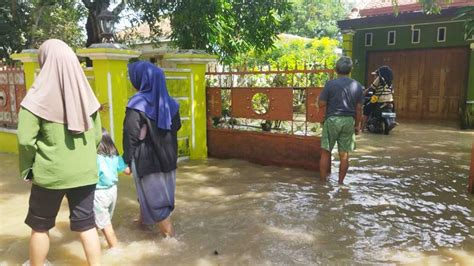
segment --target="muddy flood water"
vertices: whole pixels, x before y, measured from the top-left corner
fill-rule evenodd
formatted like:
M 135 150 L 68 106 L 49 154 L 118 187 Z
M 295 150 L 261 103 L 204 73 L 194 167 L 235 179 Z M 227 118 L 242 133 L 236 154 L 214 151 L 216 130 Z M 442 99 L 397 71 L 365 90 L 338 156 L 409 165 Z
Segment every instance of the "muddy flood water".
M 358 150 L 353 154 L 349 173 L 343 186 L 337 184 L 337 161 L 332 164 L 333 174 L 329 183 L 319 182 L 317 173 L 302 170 L 256 165 L 244 161 L 210 159 L 203 162 L 188 161 L 180 164 L 178 173 L 176 209 L 172 216 L 177 234 L 176 239 L 163 239 L 157 236 L 157 229 L 143 230 L 133 223 L 138 214 L 138 206 L 131 177 L 120 177 L 119 197 L 113 223 L 121 244 L 120 250 L 105 252 L 105 239 L 101 237 L 104 250 L 103 265 L 325 265 L 329 264 L 348 265 L 386 264 L 439 265 L 474 265 L 474 196 L 465 193 L 470 159 L 470 148 L 474 138 L 473 132 L 459 130 L 454 126 L 403 123 L 389 136 L 366 134 L 358 137 Z M 23 223 L 27 210 L 29 185 L 17 178 L 17 157 L 0 153 L 0 265 L 19 265 L 28 259 L 29 228 Z M 67 204 L 64 200 L 55 228 L 51 232 L 51 246 L 48 259 L 54 265 L 85 265 L 85 258 L 78 237 L 69 231 Z

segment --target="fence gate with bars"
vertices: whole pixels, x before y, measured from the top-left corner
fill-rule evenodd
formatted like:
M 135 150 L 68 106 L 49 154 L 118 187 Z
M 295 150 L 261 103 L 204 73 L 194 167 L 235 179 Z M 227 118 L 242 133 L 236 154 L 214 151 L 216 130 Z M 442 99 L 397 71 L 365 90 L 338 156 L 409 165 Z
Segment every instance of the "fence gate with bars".
M 20 103 L 26 93 L 24 72 L 21 68 L 11 67 L 4 66 L 0 68 L 0 127 L 8 129 L 16 129 L 17 125 L 18 115 L 18 111 L 20 107 Z
M 315 170 L 319 169 L 321 123 L 324 118 L 324 110 L 319 110 L 316 101 L 326 81 L 334 77 L 334 71 L 327 69 L 317 69 L 309 68 L 305 65 L 304 69 L 287 70 L 273 69 L 261 70 L 244 70 L 209 69 L 207 73 L 207 96 L 208 146 L 209 156 L 220 158 L 238 158 L 262 164 L 295 167 Z

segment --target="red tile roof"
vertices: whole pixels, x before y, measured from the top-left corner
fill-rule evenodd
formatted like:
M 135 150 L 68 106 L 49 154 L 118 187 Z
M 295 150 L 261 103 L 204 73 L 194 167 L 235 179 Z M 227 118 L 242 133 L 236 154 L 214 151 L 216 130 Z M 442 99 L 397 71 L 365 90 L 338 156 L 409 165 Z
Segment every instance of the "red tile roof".
M 373 16 L 389 14 L 394 14 L 394 8 L 392 5 L 392 0 L 370 0 L 366 5 L 362 7 L 360 11 L 360 15 L 364 17 L 367 16 Z M 416 0 L 398 0 L 398 10 L 400 13 L 421 11 L 422 9 L 421 4 Z M 443 8 L 451 7 L 455 7 L 470 6 L 474 4 L 474 0 L 453 0 L 452 3 L 445 3 L 445 1 L 441 1 Z

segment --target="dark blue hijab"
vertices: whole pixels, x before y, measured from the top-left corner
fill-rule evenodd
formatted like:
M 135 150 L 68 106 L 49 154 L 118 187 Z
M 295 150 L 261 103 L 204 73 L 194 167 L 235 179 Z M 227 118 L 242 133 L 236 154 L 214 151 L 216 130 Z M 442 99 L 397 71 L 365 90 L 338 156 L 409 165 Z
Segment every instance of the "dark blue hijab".
M 171 129 L 172 120 L 178 111 L 179 105 L 173 98 L 169 96 L 166 86 L 165 76 L 163 70 L 149 62 L 143 61 L 139 61 L 128 65 L 128 68 L 130 80 L 133 85 L 138 91 L 129 101 L 127 107 L 145 113 L 147 117 L 155 122 L 157 127 L 161 129 L 167 130 Z

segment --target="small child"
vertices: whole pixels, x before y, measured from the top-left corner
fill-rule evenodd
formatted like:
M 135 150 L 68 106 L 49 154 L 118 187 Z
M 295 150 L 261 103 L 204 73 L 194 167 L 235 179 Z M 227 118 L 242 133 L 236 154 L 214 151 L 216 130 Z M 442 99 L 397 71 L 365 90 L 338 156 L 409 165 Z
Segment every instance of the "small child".
M 97 161 L 99 180 L 96 187 L 94 202 L 95 221 L 97 228 L 101 229 L 105 237 L 110 248 L 116 247 L 118 243 L 111 221 L 117 199 L 117 193 L 118 173 L 123 172 L 129 174 L 130 170 L 119 155 L 115 145 L 107 131 L 103 127 L 102 132 L 102 140 L 98 147 L 98 152 Z

